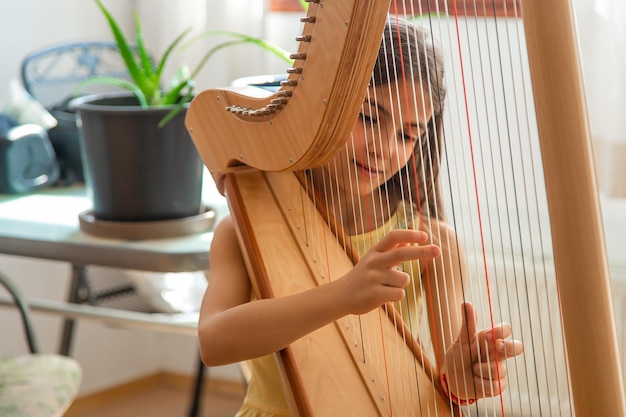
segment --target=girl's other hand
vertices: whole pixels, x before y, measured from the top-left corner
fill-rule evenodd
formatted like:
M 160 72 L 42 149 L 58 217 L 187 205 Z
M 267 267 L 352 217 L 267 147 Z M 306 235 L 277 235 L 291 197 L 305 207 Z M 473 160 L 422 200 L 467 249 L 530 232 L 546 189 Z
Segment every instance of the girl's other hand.
M 446 352 L 444 368 L 441 372 L 446 374 L 446 378 L 449 391 L 457 398 L 464 400 L 492 397 L 501 394 L 506 387 L 506 381 L 507 369 L 506 360 L 521 354 L 523 350 L 522 341 L 506 339 L 513 333 L 509 323 L 501 323 L 491 328 L 476 331 L 477 315 L 471 302 L 464 302 L 462 306 L 463 316 L 463 323 L 459 335 L 454 343 Z

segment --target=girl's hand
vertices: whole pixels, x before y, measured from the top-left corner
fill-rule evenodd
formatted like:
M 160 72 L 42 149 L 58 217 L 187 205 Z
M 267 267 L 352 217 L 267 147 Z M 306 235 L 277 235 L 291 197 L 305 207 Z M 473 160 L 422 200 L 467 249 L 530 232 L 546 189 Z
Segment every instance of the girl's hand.
M 440 255 L 440 249 L 434 245 L 418 246 L 428 240 L 427 234 L 421 231 L 404 229 L 402 230 L 393 230 L 388 233 L 362 257 L 352 270 L 343 276 L 341 281 L 344 286 L 344 291 L 347 305 L 351 314 L 364 314 L 378 307 L 387 302 L 395 302 L 404 298 L 404 288 L 411 282 L 408 274 L 396 268 L 406 261 L 421 259 L 430 260 Z
M 462 304 L 463 314 L 463 323 L 459 335 L 454 343 L 446 352 L 444 367 L 441 373 L 445 373 L 449 392 L 457 398 L 463 400 L 477 399 L 499 395 L 506 387 L 506 379 L 507 369 L 506 360 L 522 353 L 523 349 L 522 342 L 515 340 L 504 340 L 512 334 L 510 323 L 501 323 L 490 329 L 476 330 L 477 316 L 473 306 L 469 301 Z

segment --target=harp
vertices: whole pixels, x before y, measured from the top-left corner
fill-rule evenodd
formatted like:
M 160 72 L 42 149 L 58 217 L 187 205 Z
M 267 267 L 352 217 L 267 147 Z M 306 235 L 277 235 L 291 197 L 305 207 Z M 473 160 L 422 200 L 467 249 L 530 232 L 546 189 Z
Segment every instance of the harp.
M 293 70 L 280 90 L 271 96 L 258 98 L 226 90 L 208 90 L 196 96 L 187 115 L 187 126 L 198 149 L 220 189 L 227 197 L 257 294 L 262 297 L 278 297 L 326 283 L 351 268 L 356 258 L 338 225 L 319 210 L 320 205 L 305 191 L 307 182 L 293 172 L 324 164 L 341 149 L 353 126 L 371 75 L 389 5 L 389 1 L 311 1 Z M 553 409 L 553 401 L 565 403 L 566 414 L 620 416 L 626 413 L 623 383 L 620 371 L 608 273 L 574 29 L 572 10 L 568 0 L 522 0 L 523 21 L 549 213 L 559 311 L 565 354 L 565 380 L 557 383 L 564 386 L 542 404 L 542 394 L 553 382 L 536 383 L 536 392 L 524 391 L 519 397 L 530 397 L 528 405 L 476 406 L 477 415 L 503 415 L 508 408 L 515 410 L 511 415 L 540 415 Z M 342 319 L 315 332 L 278 353 L 286 388 L 294 416 L 459 415 L 464 412 L 441 396 L 437 375 L 428 354 L 410 337 L 405 325 L 391 306 L 386 305 L 362 317 Z M 403 366 L 375 368 L 362 359 L 366 349 L 370 358 L 394 351 Z M 376 328 L 381 340 L 367 341 L 354 337 L 355 327 Z M 325 240 L 324 258 L 310 242 L 310 231 L 333 237 Z M 525 361 L 524 367 L 543 368 L 546 360 Z M 456 21 L 455 41 L 465 37 Z M 485 1 L 474 1 L 471 7 L 485 7 Z M 534 370 L 532 380 L 544 371 Z M 576 188 L 563 185 L 574 182 Z M 585 245 L 578 239 L 585 235 Z

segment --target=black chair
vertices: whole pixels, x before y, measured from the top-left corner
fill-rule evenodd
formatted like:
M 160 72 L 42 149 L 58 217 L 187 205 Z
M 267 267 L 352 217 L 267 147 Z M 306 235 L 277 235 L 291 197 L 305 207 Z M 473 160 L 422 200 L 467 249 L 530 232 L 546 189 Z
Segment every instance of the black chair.
M 29 351 L 30 353 L 35 354 L 39 352 L 39 350 L 32 322 L 30 309 L 24 298 L 20 292 L 10 279 L 0 272 L 0 284 L 9 294 L 15 306 L 18 310 L 20 314 L 20 317 Z
M 68 108 L 68 104 L 77 94 L 77 87 L 84 81 L 96 76 L 105 76 L 130 79 L 125 65 L 114 41 L 80 41 L 54 45 L 29 53 L 24 59 L 21 66 L 22 81 L 26 91 L 42 104 L 59 122 L 58 126 L 49 131 L 49 136 L 58 158 L 61 169 L 61 183 L 67 185 L 77 181 L 84 181 L 79 136 L 74 113 Z M 70 288 L 69 301 L 78 304 L 86 304 L 139 312 L 156 313 L 150 305 L 121 270 L 83 265 L 74 265 L 73 278 Z M 196 417 L 199 412 L 202 385 L 206 370 L 199 358 L 196 380 L 189 416 Z M 74 329 L 74 320 L 66 319 L 59 353 L 66 355 L 70 354 L 72 337 Z M 103 83 L 98 83 L 81 88 L 80 94 L 97 94 L 124 91 L 119 87 Z

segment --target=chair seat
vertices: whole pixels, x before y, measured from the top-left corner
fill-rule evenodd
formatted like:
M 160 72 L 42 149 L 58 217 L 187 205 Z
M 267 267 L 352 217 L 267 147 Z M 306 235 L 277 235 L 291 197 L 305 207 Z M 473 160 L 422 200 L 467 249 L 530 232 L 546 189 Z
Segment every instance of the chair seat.
M 0 415 L 4 417 L 21 417 L 25 416 L 36 417 L 61 417 L 69 407 L 77 394 L 82 376 L 80 365 L 73 359 L 64 356 L 53 354 L 29 354 L 15 357 L 0 359 Z

